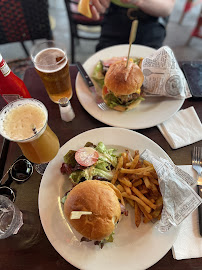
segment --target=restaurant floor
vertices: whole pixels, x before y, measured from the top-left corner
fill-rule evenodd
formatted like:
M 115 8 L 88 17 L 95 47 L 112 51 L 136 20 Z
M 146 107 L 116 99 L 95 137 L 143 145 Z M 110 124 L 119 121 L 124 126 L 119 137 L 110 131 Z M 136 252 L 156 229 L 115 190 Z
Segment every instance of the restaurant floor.
M 167 28 L 167 36 L 163 44 L 170 46 L 173 50 L 178 61 L 179 60 L 202 60 L 202 39 L 193 37 L 189 45 L 185 45 L 188 39 L 192 30 L 195 26 L 200 9 L 200 5 L 193 7 L 191 11 L 186 14 L 183 21 L 181 25 L 178 24 L 182 11 L 184 6 L 185 0 L 176 0 L 176 4 L 172 14 L 169 21 Z M 67 49 L 68 57 L 70 57 L 70 39 L 69 26 L 67 14 L 63 0 L 55 1 L 57 0 L 49 0 L 49 10 L 51 25 L 53 32 L 54 39 L 63 43 L 66 44 Z M 20 59 L 27 58 L 20 44 L 18 43 L 9 43 L 11 44 L 0 45 L 0 51 L 3 56 L 7 61 L 11 61 L 16 59 Z M 80 61 L 82 63 L 91 55 L 95 52 L 95 46 L 98 41 L 85 41 L 83 40 L 76 43 L 76 61 Z M 29 50 L 33 44 L 30 41 L 25 42 Z

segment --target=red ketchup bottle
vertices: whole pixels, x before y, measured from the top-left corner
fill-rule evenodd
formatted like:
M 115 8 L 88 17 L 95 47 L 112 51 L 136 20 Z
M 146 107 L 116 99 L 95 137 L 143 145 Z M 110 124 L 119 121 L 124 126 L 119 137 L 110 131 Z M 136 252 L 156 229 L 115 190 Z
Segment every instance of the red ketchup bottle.
M 31 98 L 31 97 L 23 81 L 14 74 L 9 67 L 3 58 L 1 54 L 0 55 L 0 94 L 7 103 L 8 103 L 17 99 L 24 98 Z

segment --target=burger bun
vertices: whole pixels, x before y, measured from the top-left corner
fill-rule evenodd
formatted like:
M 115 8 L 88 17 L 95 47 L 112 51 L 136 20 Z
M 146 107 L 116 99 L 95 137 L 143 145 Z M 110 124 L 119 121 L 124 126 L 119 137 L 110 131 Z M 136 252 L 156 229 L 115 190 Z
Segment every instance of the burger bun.
M 136 92 L 142 85 L 144 80 L 144 76 L 141 70 L 138 65 L 133 63 L 134 62 L 129 61 L 127 68 L 126 65 L 126 61 L 120 61 L 111 65 L 108 70 L 105 76 L 105 81 L 104 79 L 105 86 L 117 96 L 122 95 L 128 95 Z
M 120 217 L 121 213 L 121 207 L 117 196 L 115 190 L 111 188 L 108 182 L 96 180 L 87 180 L 80 183 L 73 188 L 69 193 L 65 202 L 64 207 L 64 213 L 70 223 L 74 229 L 85 237 L 91 240 L 102 240 L 109 236 L 115 229 L 115 225 L 118 221 Z M 83 211 L 92 212 L 92 214 L 84 214 L 78 219 L 71 219 L 71 211 Z

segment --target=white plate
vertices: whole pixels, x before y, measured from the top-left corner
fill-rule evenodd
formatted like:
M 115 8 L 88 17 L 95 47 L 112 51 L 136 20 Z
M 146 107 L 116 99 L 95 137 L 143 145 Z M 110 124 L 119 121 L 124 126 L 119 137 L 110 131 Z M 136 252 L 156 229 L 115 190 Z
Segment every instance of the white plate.
M 77 96 L 81 104 L 86 111 L 92 116 L 98 120 L 108 125 L 117 127 L 121 127 L 131 129 L 140 129 L 152 127 L 170 118 L 173 114 L 179 110 L 184 102 L 184 100 L 179 100 L 170 98 L 162 97 L 147 97 L 138 107 L 133 110 L 126 112 L 119 112 L 114 110 L 102 111 L 97 105 L 94 101 L 93 97 L 91 93 L 82 78 L 79 72 L 76 79 L 76 90 Z M 114 56 L 127 56 L 128 52 L 128 45 L 119 45 L 117 46 L 113 46 L 102 50 L 91 56 L 83 65 L 85 69 L 89 76 L 92 76 L 94 68 L 98 61 L 108 59 Z M 131 57 L 146 57 L 156 51 L 151 48 L 145 46 L 135 45 L 131 45 Z
M 68 179 L 60 173 L 60 168 L 63 161 L 63 156 L 71 149 L 76 150 L 83 146 L 86 142 L 90 141 L 96 144 L 100 141 L 104 142 L 107 146 L 115 146 L 120 152 L 127 148 L 132 150 L 139 149 L 141 153 L 146 148 L 165 158 L 169 159 L 168 155 L 155 143 L 146 137 L 133 131 L 120 128 L 106 127 L 87 131 L 75 137 L 62 146 L 57 156 L 49 164 L 42 179 L 39 192 L 39 211 L 42 224 L 45 232 L 49 240 L 53 246 L 62 257 L 79 269 L 98 270 L 109 270 L 114 269 L 118 270 L 127 269 L 146 269 L 158 261 L 169 251 L 177 236 L 178 230 L 173 228 L 167 233 L 159 233 L 153 223 L 147 224 L 141 224 L 139 228 L 135 228 L 134 215 L 134 210 L 129 208 L 129 216 L 122 219 L 115 230 L 114 242 L 106 244 L 102 250 L 91 242 L 88 243 L 84 242 L 80 243 L 81 235 L 71 229 L 63 214 L 63 207 L 60 201 L 64 194 L 71 186 Z

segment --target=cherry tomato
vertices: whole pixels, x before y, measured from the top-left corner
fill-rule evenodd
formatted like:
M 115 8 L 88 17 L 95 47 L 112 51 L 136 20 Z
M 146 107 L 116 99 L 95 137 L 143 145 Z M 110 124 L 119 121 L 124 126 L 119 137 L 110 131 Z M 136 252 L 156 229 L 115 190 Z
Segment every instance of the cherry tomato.
M 75 158 L 78 163 L 82 166 L 83 166 L 87 167 L 92 165 L 97 162 L 98 158 L 99 158 L 99 154 L 98 153 L 94 148 L 90 147 L 82 147 L 84 148 L 80 148 L 75 154 Z

